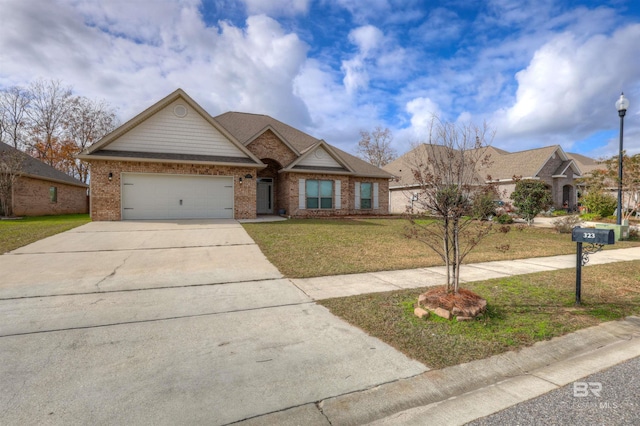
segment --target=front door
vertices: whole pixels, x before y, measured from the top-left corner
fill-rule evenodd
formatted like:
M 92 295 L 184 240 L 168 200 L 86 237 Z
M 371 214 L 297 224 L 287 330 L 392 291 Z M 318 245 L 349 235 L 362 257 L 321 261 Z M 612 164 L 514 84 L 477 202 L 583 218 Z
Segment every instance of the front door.
M 257 214 L 273 214 L 273 179 L 269 178 L 259 178 L 257 184 Z

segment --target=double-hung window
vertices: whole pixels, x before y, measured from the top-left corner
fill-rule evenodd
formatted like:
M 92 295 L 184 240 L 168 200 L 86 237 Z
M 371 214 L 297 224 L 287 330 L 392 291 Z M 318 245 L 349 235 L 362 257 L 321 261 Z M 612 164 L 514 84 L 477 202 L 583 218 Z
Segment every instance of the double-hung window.
M 329 180 L 306 180 L 306 208 L 311 209 L 333 209 L 333 181 Z
M 354 182 L 354 193 L 355 197 L 354 203 L 355 209 L 379 209 L 379 199 L 378 194 L 379 188 L 379 184 L 375 182 Z
M 360 183 L 360 209 L 372 209 L 372 183 L 368 182 L 369 183 Z
M 52 185 L 49 189 L 49 195 L 51 204 L 52 203 L 57 203 L 57 187 L 53 186 Z

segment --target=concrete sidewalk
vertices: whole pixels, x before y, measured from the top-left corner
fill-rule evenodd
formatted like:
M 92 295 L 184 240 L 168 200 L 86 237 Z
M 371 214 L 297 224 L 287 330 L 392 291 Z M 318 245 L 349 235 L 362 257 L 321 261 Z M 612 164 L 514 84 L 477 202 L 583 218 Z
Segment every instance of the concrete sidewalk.
M 290 279 L 294 284 L 312 299 L 318 300 L 362 294 L 438 285 L 445 284 L 446 270 L 444 266 L 405 270 L 389 271 L 299 279 Z M 504 261 L 497 261 L 463 265 L 461 269 L 461 283 L 554 270 L 576 268 L 576 254 L 566 255 Z M 640 259 L 640 247 L 606 250 L 591 255 L 587 266 Z
M 411 425 L 436 424 L 461 425 L 533 398 L 630 359 L 640 357 L 640 317 L 630 317 L 623 321 L 609 322 L 547 341 L 540 342 L 516 352 L 508 352 L 485 359 L 437 370 L 431 370 L 410 378 L 402 379 L 368 389 L 269 414 L 244 421 L 242 425 L 298 424 L 321 425 L 394 424 Z M 444 284 L 444 271 L 442 267 L 427 268 L 291 280 L 299 288 L 315 300 L 352 295 Z M 466 282 L 553 270 L 575 268 L 576 255 L 564 255 L 548 257 L 464 265 L 461 278 Z M 640 259 L 640 247 L 625 249 L 606 250 L 590 256 L 590 265 L 636 260 Z

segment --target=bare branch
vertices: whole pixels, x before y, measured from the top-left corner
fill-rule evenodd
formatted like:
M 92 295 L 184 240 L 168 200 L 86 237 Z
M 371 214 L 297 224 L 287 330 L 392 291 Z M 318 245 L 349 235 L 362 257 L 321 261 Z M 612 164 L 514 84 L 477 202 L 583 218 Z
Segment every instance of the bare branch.
M 360 157 L 366 161 L 378 167 L 382 167 L 394 160 L 397 156 L 395 150 L 390 146 L 393 139 L 392 132 L 387 128 L 383 129 L 378 125 L 372 132 L 366 131 L 360 131 L 361 138 L 359 142 L 357 151 Z

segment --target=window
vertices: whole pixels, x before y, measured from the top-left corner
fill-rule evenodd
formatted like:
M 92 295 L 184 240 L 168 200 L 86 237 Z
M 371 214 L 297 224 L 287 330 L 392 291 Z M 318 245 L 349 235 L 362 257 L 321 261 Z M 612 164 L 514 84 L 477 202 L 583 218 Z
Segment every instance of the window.
M 50 203 L 57 203 L 57 187 L 53 186 L 49 188 Z
M 306 180 L 306 208 L 313 209 L 333 209 L 333 181 L 327 180 Z
M 354 203 L 355 209 L 379 209 L 379 201 L 378 197 L 379 185 L 377 182 L 354 182 Z
M 372 209 L 372 183 L 360 183 L 360 209 Z

